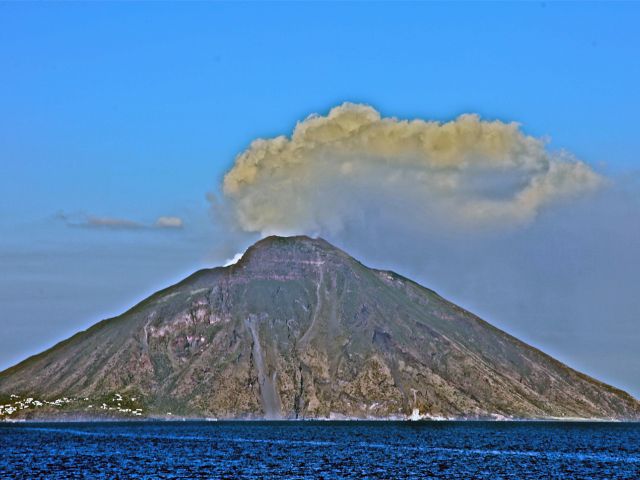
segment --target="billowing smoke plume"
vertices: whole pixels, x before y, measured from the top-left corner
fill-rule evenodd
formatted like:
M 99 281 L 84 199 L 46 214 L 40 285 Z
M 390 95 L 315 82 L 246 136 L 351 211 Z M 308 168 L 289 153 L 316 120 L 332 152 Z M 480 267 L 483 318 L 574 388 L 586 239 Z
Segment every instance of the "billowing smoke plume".
M 420 120 L 402 120 L 382 116 L 371 106 L 346 103 L 331 110 L 327 116 L 313 115 L 298 123 L 290 138 L 284 136 L 256 140 L 237 157 L 233 167 L 224 178 L 223 192 L 237 222 L 244 231 L 266 233 L 303 233 L 322 234 L 343 230 L 347 224 L 364 220 L 364 215 L 397 215 L 410 210 L 412 220 L 436 222 L 458 226 L 489 226 L 510 225 L 531 221 L 543 207 L 565 198 L 596 189 L 604 180 L 589 167 L 566 154 L 552 154 L 547 151 L 543 140 L 524 134 L 518 124 L 483 120 L 475 114 L 463 115 L 448 123 Z

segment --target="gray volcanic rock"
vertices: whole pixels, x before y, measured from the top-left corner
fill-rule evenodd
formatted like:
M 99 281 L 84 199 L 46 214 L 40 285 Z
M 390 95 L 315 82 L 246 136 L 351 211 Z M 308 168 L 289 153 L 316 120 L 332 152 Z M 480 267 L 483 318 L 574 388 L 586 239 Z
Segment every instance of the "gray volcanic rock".
M 413 412 L 434 417 L 478 418 L 505 417 L 530 418 L 568 417 L 632 419 L 640 417 L 640 404 L 631 396 L 572 369 L 498 329 L 425 288 L 392 272 L 370 269 L 322 239 L 269 237 L 253 245 L 236 265 L 199 271 L 176 285 L 156 293 L 119 317 L 105 320 L 46 351 L 0 373 L 0 417 L 23 418 L 61 417 L 168 416 L 232 418 L 404 418 Z

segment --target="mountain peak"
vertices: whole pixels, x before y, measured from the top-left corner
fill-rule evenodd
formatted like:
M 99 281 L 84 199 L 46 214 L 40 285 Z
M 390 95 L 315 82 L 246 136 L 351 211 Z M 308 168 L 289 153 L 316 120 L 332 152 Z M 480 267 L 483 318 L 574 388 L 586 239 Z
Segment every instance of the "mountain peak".
M 313 238 L 305 235 L 289 236 L 282 236 L 272 235 L 258 241 L 248 248 L 237 265 L 241 267 L 251 264 L 261 268 L 277 263 L 285 263 L 290 264 L 314 262 L 330 258 L 341 261 L 354 259 L 322 238 Z
M 319 236 L 314 238 L 306 235 L 284 236 L 274 235 L 270 235 L 259 240 L 249 248 L 264 249 L 284 249 L 284 250 L 292 248 L 308 248 L 324 250 L 338 250 L 337 248 Z

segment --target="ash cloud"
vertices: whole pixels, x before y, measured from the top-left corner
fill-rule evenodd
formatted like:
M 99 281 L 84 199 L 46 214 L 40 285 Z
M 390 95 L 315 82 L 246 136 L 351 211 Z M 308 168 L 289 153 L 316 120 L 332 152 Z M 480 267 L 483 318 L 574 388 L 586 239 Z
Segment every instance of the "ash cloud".
M 439 227 L 496 227 L 527 223 L 534 219 L 542 209 L 566 199 L 596 190 L 605 183 L 604 179 L 586 164 L 565 153 L 550 153 L 544 140 L 524 134 L 517 123 L 483 120 L 476 114 L 467 114 L 445 123 L 420 119 L 404 120 L 382 116 L 371 106 L 345 103 L 332 109 L 326 116 L 312 115 L 297 124 L 291 136 L 255 140 L 245 151 L 238 155 L 232 168 L 224 177 L 223 190 L 227 205 L 240 228 L 248 232 L 273 233 L 336 233 L 371 209 L 372 204 L 388 213 L 399 207 L 409 208 L 423 218 L 438 222 Z

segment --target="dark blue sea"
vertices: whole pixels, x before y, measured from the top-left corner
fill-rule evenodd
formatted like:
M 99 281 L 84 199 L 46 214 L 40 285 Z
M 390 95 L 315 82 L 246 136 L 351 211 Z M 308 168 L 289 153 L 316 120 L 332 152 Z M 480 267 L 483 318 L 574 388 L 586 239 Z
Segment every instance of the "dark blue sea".
M 640 424 L 508 422 L 118 422 L 114 423 L 50 423 L 0 424 L 0 478 L 34 479 L 39 478 L 65 479 L 86 478 L 94 479 L 157 478 L 244 478 L 327 479 L 344 478 L 539 479 L 561 478 L 572 479 L 640 479 Z

